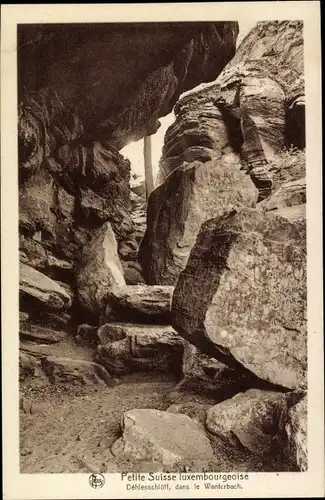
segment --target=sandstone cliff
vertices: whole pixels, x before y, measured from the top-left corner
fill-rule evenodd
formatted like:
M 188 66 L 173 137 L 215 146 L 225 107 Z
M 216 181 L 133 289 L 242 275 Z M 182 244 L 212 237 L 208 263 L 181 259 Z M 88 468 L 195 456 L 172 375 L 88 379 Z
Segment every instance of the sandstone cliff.
M 259 22 L 242 42 L 236 54 L 214 83 L 183 97 L 175 106 L 176 121 L 167 130 L 160 166 L 160 184 L 149 200 L 147 230 L 140 249 L 140 258 L 146 280 L 153 284 L 173 284 L 181 270 L 185 267 L 188 256 L 202 223 L 211 217 L 210 211 L 191 205 L 191 195 L 184 193 L 185 177 L 194 161 L 205 165 L 210 162 L 211 180 L 193 180 L 192 194 L 198 190 L 206 194 L 205 207 L 218 202 L 221 211 L 223 202 L 208 192 L 216 174 L 212 172 L 217 164 L 224 170 L 235 167 L 247 173 L 259 192 L 258 201 L 265 199 L 286 181 L 294 181 L 305 176 L 304 168 L 301 164 L 281 165 L 281 155 L 284 148 L 290 146 L 303 148 L 305 143 L 304 120 L 304 79 L 302 22 L 296 21 Z M 250 189 L 248 179 L 244 182 L 237 179 L 226 191 Z M 165 248 L 165 252 L 160 252 L 160 247 Z
M 257 378 L 250 384 L 268 383 L 276 389 L 294 395 L 284 411 L 278 393 L 275 404 L 270 404 L 265 393 L 247 393 L 250 419 L 244 424 L 240 414 L 242 405 L 236 406 L 242 395 L 226 401 L 223 415 L 223 403 L 208 412 L 206 424 L 211 431 L 240 443 L 251 450 L 266 446 L 268 439 L 281 441 L 280 447 L 293 450 L 294 461 L 302 471 L 306 469 L 306 405 L 299 403 L 307 387 L 307 297 L 306 274 L 306 205 L 303 37 L 301 21 L 259 22 L 241 44 L 235 56 L 214 82 L 188 93 L 175 106 L 176 121 L 167 130 L 160 166 L 159 185 L 149 199 L 146 232 L 138 254 L 148 283 L 175 285 L 172 303 L 171 324 L 180 335 L 207 356 L 227 365 L 243 377 L 254 374 Z M 264 427 L 268 419 L 277 422 L 277 437 Z M 197 373 L 205 360 L 200 354 L 191 373 Z M 293 415 L 297 415 L 297 422 L 302 438 L 300 442 L 297 437 Z
M 257 155 L 256 161 L 262 161 L 270 158 L 285 145 L 292 145 L 303 148 L 305 144 L 304 119 L 304 78 L 302 21 L 273 21 L 258 23 L 242 42 L 234 57 L 214 83 L 206 86 L 201 90 L 194 91 L 179 101 L 175 107 L 176 122 L 167 130 L 160 166 L 160 177 L 161 181 L 183 162 L 195 159 L 205 160 L 219 154 L 228 147 L 236 153 L 241 153 L 247 162 L 254 162 L 254 151 Z M 245 120 L 255 122 L 250 126 L 255 130 L 250 134 Z M 242 118 L 242 126 L 236 122 L 243 114 L 247 116 Z M 233 116 L 227 112 L 227 107 L 232 108 Z M 240 150 L 246 141 L 244 151 Z M 256 127 L 258 133 L 254 134 Z

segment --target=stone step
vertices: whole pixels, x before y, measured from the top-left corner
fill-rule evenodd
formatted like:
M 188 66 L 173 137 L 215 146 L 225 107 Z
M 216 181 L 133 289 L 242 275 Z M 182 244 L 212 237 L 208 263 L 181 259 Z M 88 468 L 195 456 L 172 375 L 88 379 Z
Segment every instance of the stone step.
M 184 341 L 178 333 L 169 325 L 134 324 L 130 323 L 112 322 L 114 323 L 107 323 L 98 328 L 97 334 L 100 344 L 103 345 L 128 337 L 136 339 L 139 345 L 156 345 L 182 346 Z
M 139 285 L 129 285 L 116 287 L 108 292 L 105 298 L 106 305 L 104 314 L 99 323 L 110 321 L 136 322 L 154 324 L 170 324 L 170 308 L 174 287 L 170 286 L 163 286 L 157 285 L 153 286 L 141 284 Z
M 183 347 L 183 341 L 171 326 L 161 325 L 113 323 L 108 323 L 103 325 L 99 328 L 97 333 L 100 344 L 97 349 L 98 359 L 107 367 L 108 371 L 118 374 L 129 373 L 133 371 L 138 371 L 147 370 L 168 372 L 173 371 L 179 371 L 182 365 Z
M 41 343 L 50 344 L 59 342 L 65 339 L 68 333 L 64 331 L 59 331 L 39 325 L 26 322 L 20 322 L 19 331 L 19 335 L 21 339 L 25 340 L 29 340 L 36 341 Z

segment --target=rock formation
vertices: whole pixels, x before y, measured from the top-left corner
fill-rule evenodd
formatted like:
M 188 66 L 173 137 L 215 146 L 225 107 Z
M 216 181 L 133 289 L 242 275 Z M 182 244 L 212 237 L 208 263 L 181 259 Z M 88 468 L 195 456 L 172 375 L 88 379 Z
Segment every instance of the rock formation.
M 304 116 L 304 91 L 303 24 L 299 21 L 274 21 L 257 23 L 240 45 L 235 55 L 214 83 L 207 85 L 201 90 L 192 92 L 178 102 L 174 109 L 176 120 L 166 133 L 163 155 L 160 164 L 160 177 L 161 181 L 183 162 L 198 159 L 205 161 L 222 152 L 222 156 L 232 153 L 239 153 L 247 163 L 260 162 L 270 159 L 287 144 L 303 148 L 305 143 Z M 201 158 L 195 154 L 200 152 Z
M 274 448 L 278 434 L 282 431 L 283 419 L 283 415 L 287 415 L 293 405 L 292 399 L 291 395 L 268 391 L 249 390 L 248 392 L 238 394 L 232 398 L 216 405 L 208 410 L 207 414 L 206 423 L 207 427 L 211 432 L 222 436 L 231 443 L 237 445 L 236 440 L 241 445 L 248 449 L 253 453 L 262 454 L 271 453 Z M 297 395 L 296 402 L 301 398 Z
M 304 147 L 304 82 L 302 22 L 296 21 L 260 22 L 242 42 L 234 57 L 219 76 L 215 82 L 180 99 L 174 109 L 176 120 L 167 131 L 161 160 L 159 177 L 161 184 L 150 197 L 148 209 L 148 228 L 140 249 L 140 259 L 146 277 L 153 284 L 173 284 L 184 267 L 195 240 L 189 241 L 187 235 L 189 231 L 193 232 L 193 224 L 188 228 L 187 218 L 198 219 L 197 226 L 204 222 L 201 208 L 191 209 L 191 197 L 195 196 L 196 190 L 192 193 L 190 186 L 177 180 L 183 173 L 195 169 L 210 171 L 211 181 L 221 185 L 218 175 L 214 170 L 219 169 L 227 172 L 231 169 L 244 170 L 247 179 L 243 181 L 238 172 L 237 184 L 233 183 L 234 189 L 241 189 L 242 194 L 253 190 L 248 185 L 249 177 L 258 189 L 260 201 L 266 198 L 284 182 L 297 180 L 305 175 L 304 170 L 294 165 L 287 167 L 276 161 L 286 146 Z M 201 189 L 200 198 L 207 209 L 206 220 L 214 216 L 208 210 L 218 204 L 215 190 L 211 191 L 210 182 L 201 182 Z M 168 248 L 157 257 L 158 249 L 161 245 Z M 219 213 L 227 210 L 219 203 Z M 229 203 L 239 204 L 230 198 Z M 231 191 L 227 185 L 227 195 Z
M 174 109 L 176 120 L 167 131 L 160 166 L 159 185 L 149 198 L 146 233 L 140 247 L 139 256 L 145 278 L 152 284 L 176 284 L 172 304 L 172 324 L 176 331 L 203 353 L 191 365 L 189 382 L 186 374 L 178 388 L 189 387 L 191 378 L 194 385 L 218 385 L 218 378 L 204 372 L 204 355 L 225 364 L 240 377 L 252 385 L 266 382 L 275 395 L 277 410 L 288 416 L 287 435 L 288 446 L 296 456 L 295 466 L 304 469 L 306 440 L 305 432 L 301 430 L 302 440 L 299 444 L 295 410 L 281 405 L 283 391 L 306 390 L 307 384 L 306 191 L 304 151 L 298 151 L 305 147 L 303 39 L 301 22 L 267 22 L 258 24 L 244 40 L 233 58 L 214 83 L 193 91 L 179 100 Z M 235 402 L 227 401 L 216 405 L 216 413 L 223 423 L 222 404 L 235 411 Z M 252 415 L 259 416 L 249 390 L 244 398 L 252 408 Z M 238 417 L 238 423 L 244 425 L 246 436 L 250 435 L 249 424 Z M 233 170 L 232 182 L 223 183 L 219 172 L 228 177 Z M 247 203 L 254 184 L 258 194 Z M 283 431 L 282 416 L 276 432 Z M 241 193 L 241 202 L 236 201 L 236 191 Z M 263 446 L 267 446 L 267 438 L 262 436 Z M 269 398 L 262 390 L 260 398 Z
M 104 306 L 103 302 L 109 290 L 115 286 L 121 286 L 126 285 L 121 264 L 117 251 L 117 245 L 114 233 L 110 223 L 104 223 L 93 235 L 89 243 L 84 246 L 80 261 L 80 270 L 76 272 L 77 287 L 80 303 L 95 314 L 100 312 Z
M 65 427 L 73 433 L 73 452 L 67 443 L 59 465 L 49 472 L 91 472 L 108 463 L 108 472 L 128 469 L 149 471 L 192 470 L 295 470 L 307 470 L 307 430 L 306 206 L 303 55 L 302 22 L 296 21 L 259 22 L 235 51 L 238 28 L 237 22 L 137 24 L 24 25 L 19 27 L 19 156 L 20 354 L 21 409 L 31 420 L 39 413 L 47 426 L 46 397 L 52 400 L 53 423 L 65 419 L 54 406 L 66 401 L 82 416 Z M 167 131 L 160 164 L 159 183 L 146 204 L 142 183 L 130 182 L 130 162 L 119 153 L 124 146 L 158 131 L 159 119 L 174 109 L 176 120 Z M 90 425 L 87 454 L 76 457 L 84 420 Z M 29 472 L 36 467 L 31 456 L 24 470 Z M 39 469 L 48 471 L 52 461 L 43 455 L 47 465 Z M 144 389 L 141 376 L 151 379 Z M 28 401 L 43 396 L 45 401 Z
M 125 144 L 156 132 L 160 125 L 158 118 L 169 113 L 182 92 L 202 82 L 212 81 L 234 55 L 238 24 L 217 22 L 196 24 L 187 23 L 150 25 L 145 23 L 136 27 L 131 24 L 23 25 L 18 29 L 19 99 L 19 208 L 20 248 L 22 261 L 57 280 L 72 284 L 76 288 L 77 306 L 82 305 L 93 312 L 97 305 L 84 287 L 84 278 L 90 265 L 84 252 L 95 230 L 104 231 L 104 223 L 111 223 L 122 259 L 130 260 L 125 249 L 137 230 L 131 217 L 130 176 L 130 164 L 118 152 Z M 129 282 L 135 282 L 142 269 L 125 264 L 124 270 Z

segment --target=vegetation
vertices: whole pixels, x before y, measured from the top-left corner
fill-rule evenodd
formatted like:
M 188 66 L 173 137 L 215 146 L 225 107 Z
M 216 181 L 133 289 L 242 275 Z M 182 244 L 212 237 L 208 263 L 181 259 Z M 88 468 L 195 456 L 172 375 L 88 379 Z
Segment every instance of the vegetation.
M 302 150 L 292 147 L 282 151 L 272 159 L 267 166 L 267 171 L 271 174 L 273 182 L 273 191 L 277 189 L 282 183 L 296 180 L 306 176 L 305 156 L 305 149 Z

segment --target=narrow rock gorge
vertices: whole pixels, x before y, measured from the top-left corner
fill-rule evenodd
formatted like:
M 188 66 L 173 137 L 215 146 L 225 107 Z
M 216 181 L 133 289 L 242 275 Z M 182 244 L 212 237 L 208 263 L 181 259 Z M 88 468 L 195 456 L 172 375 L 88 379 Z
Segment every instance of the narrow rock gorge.
M 193 471 L 307 471 L 307 325 L 305 137 L 303 26 L 299 21 L 258 22 L 237 48 L 238 22 L 182 23 L 20 25 L 18 32 L 18 93 L 20 302 L 19 349 L 21 473 Z M 160 119 L 173 111 L 176 118 L 165 134 L 156 187 L 147 200 L 145 186 L 132 184 L 131 163 L 120 152 L 126 145 L 157 133 Z

